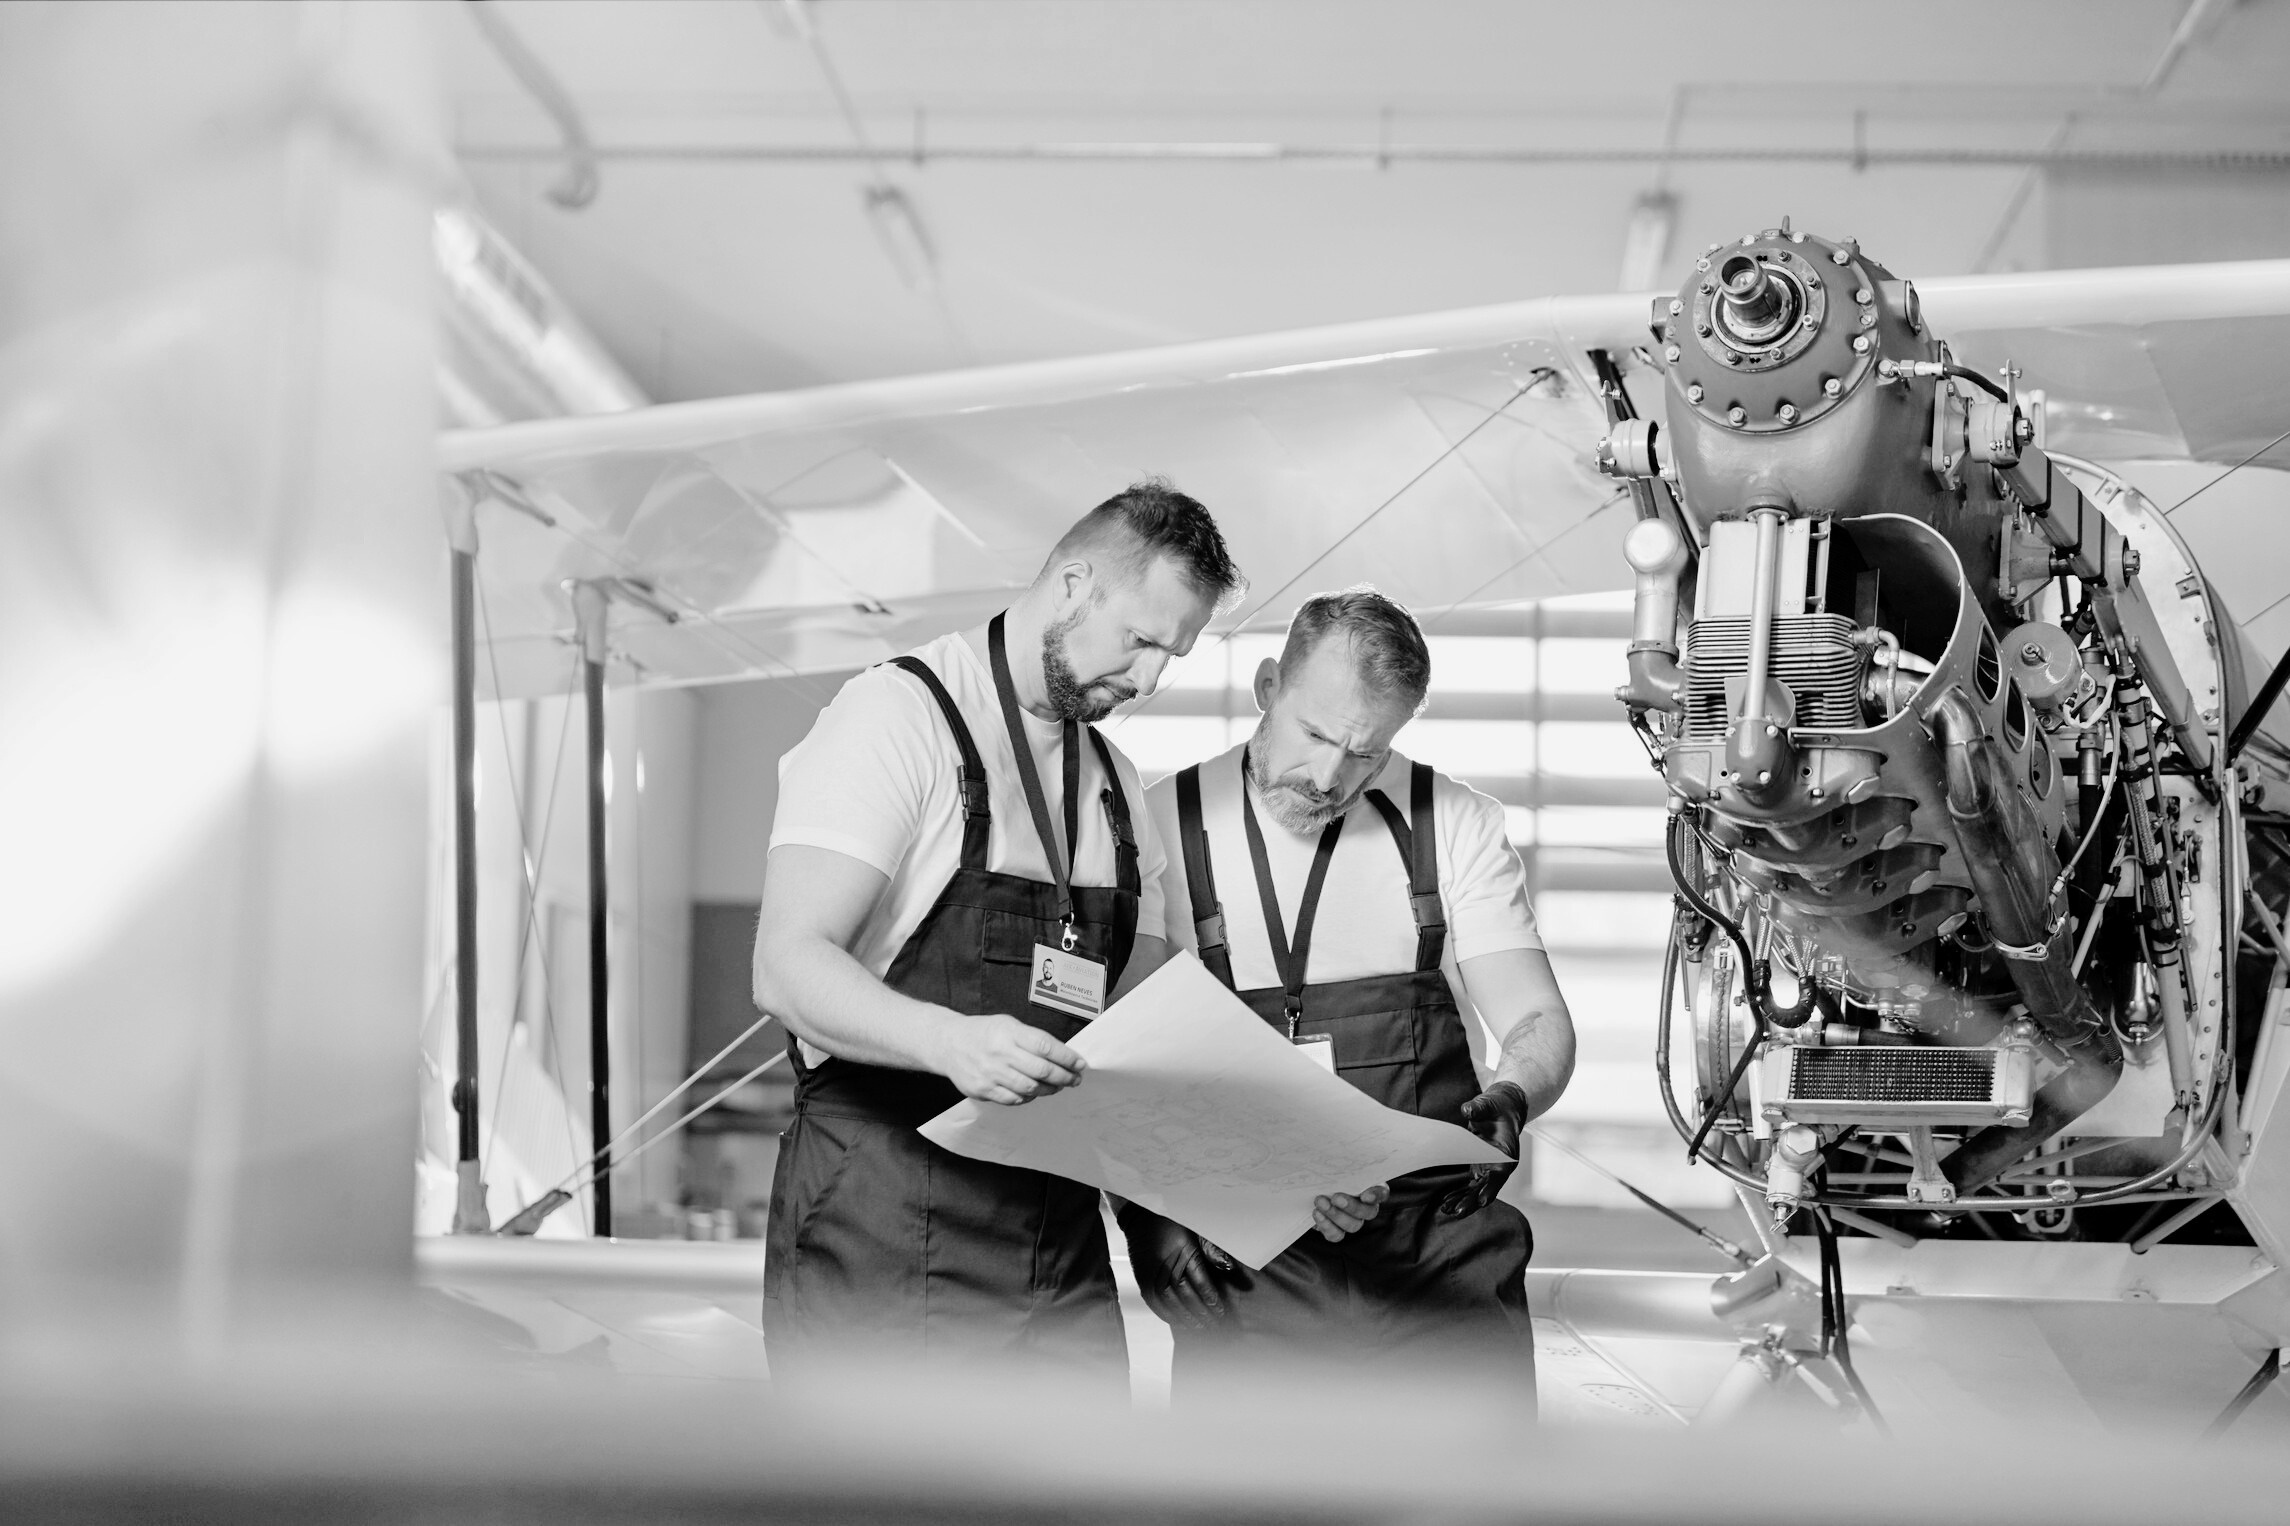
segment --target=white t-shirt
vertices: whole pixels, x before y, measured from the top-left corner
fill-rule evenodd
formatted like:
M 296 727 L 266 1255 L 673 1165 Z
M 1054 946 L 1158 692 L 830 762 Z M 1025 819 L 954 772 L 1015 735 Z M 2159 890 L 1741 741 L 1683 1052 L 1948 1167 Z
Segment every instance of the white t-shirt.
M 1509 840 L 1501 804 L 1436 771 L 1432 798 L 1440 890 L 1448 930 L 1442 964 L 1460 1005 L 1468 1001 L 1455 972 L 1458 961 L 1512 949 L 1541 950 L 1522 865 Z M 1363 798 L 1352 806 L 1327 873 L 1313 928 L 1306 979 L 1314 985 L 1414 969 L 1418 938 L 1410 906 L 1409 873 L 1380 814 Z M 1283 985 L 1272 954 L 1240 811 L 1241 745 L 1201 765 L 1203 819 L 1237 989 L 1249 990 Z M 1179 828 L 1175 777 L 1153 785 L 1147 797 L 1168 861 L 1163 880 L 1170 946 L 1198 953 Z M 1285 930 L 1290 940 L 1320 833 L 1292 834 L 1273 817 L 1250 787 Z M 1410 820 L 1409 761 L 1395 751 L 1373 784 Z
M 864 924 L 851 953 L 880 979 L 959 867 L 963 828 L 958 779 L 961 755 L 935 698 L 917 677 L 887 663 L 853 676 L 820 715 L 805 739 L 783 755 L 771 847 L 801 843 L 858 858 L 888 876 L 890 883 Z M 1008 732 L 985 659 L 960 632 L 933 640 L 913 653 L 935 672 L 964 716 L 988 775 L 991 821 L 987 869 L 1049 883 L 1052 875 L 1025 798 Z M 1084 731 L 1075 738 L 1081 750 L 1079 849 L 1070 879 L 1077 885 L 1111 886 L 1116 874 L 1112 827 L 1098 797 L 1106 782 L 1096 750 Z M 1114 748 L 1114 756 L 1139 848 L 1140 896 L 1137 935 L 1163 937 L 1164 852 L 1133 765 Z M 1061 838 L 1064 828 L 1060 725 L 1020 710 L 1052 819 Z

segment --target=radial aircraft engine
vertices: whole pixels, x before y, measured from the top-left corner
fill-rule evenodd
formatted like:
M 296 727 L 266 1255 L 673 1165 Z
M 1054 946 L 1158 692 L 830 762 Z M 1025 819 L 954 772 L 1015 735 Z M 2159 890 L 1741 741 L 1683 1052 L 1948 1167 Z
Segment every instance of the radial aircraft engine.
M 1625 542 L 1637 589 L 1625 702 L 1667 787 L 1677 904 L 1658 1037 L 1665 1099 L 1693 1154 L 1764 1197 L 1784 1225 L 1798 1213 L 1879 1233 L 2128 1240 L 2137 1245 L 2177 1231 L 2241 1238 L 2229 1208 L 2241 1137 L 2237 1109 L 2281 943 L 2280 753 L 2249 727 L 2237 639 L 2168 521 L 2112 471 L 2045 451 L 2041 395 L 1961 365 L 1923 319 L 1915 288 L 1858 249 L 1784 227 L 1710 249 L 1651 317 L 1667 420 L 1639 419 L 1614 384 L 1601 469 L 1634 482 L 1641 516 Z M 1672 1028 L 1690 1030 L 1695 1093 L 1686 1106 L 1670 1062 Z

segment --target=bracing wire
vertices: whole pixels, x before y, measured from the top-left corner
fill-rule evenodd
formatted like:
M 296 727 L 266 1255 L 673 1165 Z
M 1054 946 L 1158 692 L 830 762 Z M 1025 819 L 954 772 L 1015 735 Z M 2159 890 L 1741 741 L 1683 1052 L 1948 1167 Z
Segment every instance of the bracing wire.
M 519 868 L 526 892 L 526 907 L 517 947 L 517 966 L 510 1010 L 512 1025 L 522 1016 L 526 976 L 537 934 L 540 900 L 538 883 L 552 834 L 554 805 L 573 708 L 567 699 L 551 764 L 549 790 L 544 803 L 539 848 L 530 841 L 506 714 L 500 698 L 502 691 L 483 578 L 472 578 L 477 610 L 495 690 L 495 711 L 502 738 L 512 812 L 517 822 L 520 849 Z M 509 1052 L 505 1042 L 498 1071 L 480 1176 L 488 1169 L 502 1114 Z M 547 970 L 542 968 L 541 1000 L 553 1056 L 561 1049 Z M 572 1131 L 569 1109 L 560 1109 L 564 1116 L 568 1149 L 576 1161 L 579 1157 L 578 1143 Z
M 1540 1125 L 1530 1124 L 1524 1131 L 1539 1142 L 1555 1148 L 1632 1195 L 1648 1207 L 1696 1235 L 1720 1252 L 1744 1267 L 1753 1266 L 1755 1259 L 1739 1245 L 1663 1203 L 1577 1148 L 1547 1132 Z
M 1251 614 L 1261 612 L 1398 501 L 1490 424 L 1507 414 L 1511 407 L 1534 388 L 1557 373 L 1550 367 L 1537 367 L 1527 381 L 1519 385 L 1506 399 L 1446 447 L 1438 455 L 1259 601 Z M 1233 622 L 1235 631 L 1246 623 L 1244 617 Z
M 782 1051 L 768 1057 L 702 1103 L 688 1111 L 624 1154 L 609 1161 L 613 1168 L 622 1167 L 640 1157 L 654 1146 L 673 1136 L 695 1119 L 713 1109 L 766 1072 L 787 1060 L 787 1054 Z M 587 1176 L 581 1186 L 593 1185 L 597 1174 L 595 1168 L 605 1157 L 602 1152 L 589 1163 Z
M 2200 495 L 2248 466 L 2286 440 L 2290 440 L 2290 429 L 2286 429 L 2260 448 L 2235 463 L 2217 476 L 2198 487 L 2163 512 L 2166 518 L 2173 514 Z
M 1441 620 L 1466 608 L 1482 593 L 1527 563 L 1545 554 L 1562 540 L 1582 528 L 1608 509 L 1630 498 L 1629 489 L 1624 488 L 1599 503 L 1566 528 L 1497 571 L 1460 597 L 1424 616 L 1418 623 L 1428 635 Z
M 592 1173 L 597 1162 L 610 1159 L 615 1150 L 678 1097 L 688 1090 L 774 1019 L 771 1014 L 763 1014 L 617 1135 L 584 1162 L 578 1164 L 534 1203 L 519 1211 L 527 1211 L 555 1192 L 563 1191 L 586 1170 Z M 720 1101 L 785 1056 L 782 1052 L 765 1062 L 714 1099 Z M 688 1117 L 666 1127 L 659 1135 L 628 1155 L 612 1161 L 615 1166 L 622 1165 L 688 1121 Z
M 600 1166 L 625 1166 L 665 1139 L 673 1136 L 693 1120 L 718 1106 L 745 1086 L 789 1057 L 784 1049 L 771 1056 L 616 1160 L 609 1154 L 625 1133 L 585 1162 L 539 1198 L 521 1210 L 495 1232 L 499 1234 L 530 1234 L 556 1208 L 571 1200 L 572 1194 L 594 1186 Z

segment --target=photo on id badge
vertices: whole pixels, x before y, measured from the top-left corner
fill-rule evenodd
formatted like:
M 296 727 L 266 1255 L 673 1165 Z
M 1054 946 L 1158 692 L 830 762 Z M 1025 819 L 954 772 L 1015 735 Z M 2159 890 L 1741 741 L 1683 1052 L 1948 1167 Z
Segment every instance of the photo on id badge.
M 1106 969 L 1104 963 L 1079 953 L 1064 952 L 1039 943 L 1034 946 L 1034 965 L 1037 973 L 1029 994 L 1032 1003 L 1090 1020 L 1103 1010 Z

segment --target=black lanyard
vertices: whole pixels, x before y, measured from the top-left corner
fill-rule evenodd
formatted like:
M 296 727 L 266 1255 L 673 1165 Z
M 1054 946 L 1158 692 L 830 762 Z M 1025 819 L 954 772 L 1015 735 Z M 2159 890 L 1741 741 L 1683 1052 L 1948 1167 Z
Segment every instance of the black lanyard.
M 1062 948 L 1069 953 L 1077 944 L 1067 858 L 1061 852 L 1014 689 L 1007 658 L 1003 614 L 997 614 L 989 623 L 988 642 L 993 680 L 1015 756 L 1023 790 L 1058 892 L 1058 916 L 1063 925 Z M 1066 843 L 1070 851 L 1078 848 L 1079 747 L 1077 725 L 1070 717 L 1062 723 L 1061 738 Z
M 1245 747 L 1241 761 L 1243 821 L 1271 950 L 1284 987 L 1284 1010 L 1289 1038 L 1294 1039 L 1302 1013 L 1302 997 L 1306 981 L 1311 936 L 1321 892 L 1346 817 L 1339 815 L 1321 833 L 1299 908 L 1294 943 L 1291 947 L 1284 927 L 1262 835 L 1249 793 L 1249 756 Z

